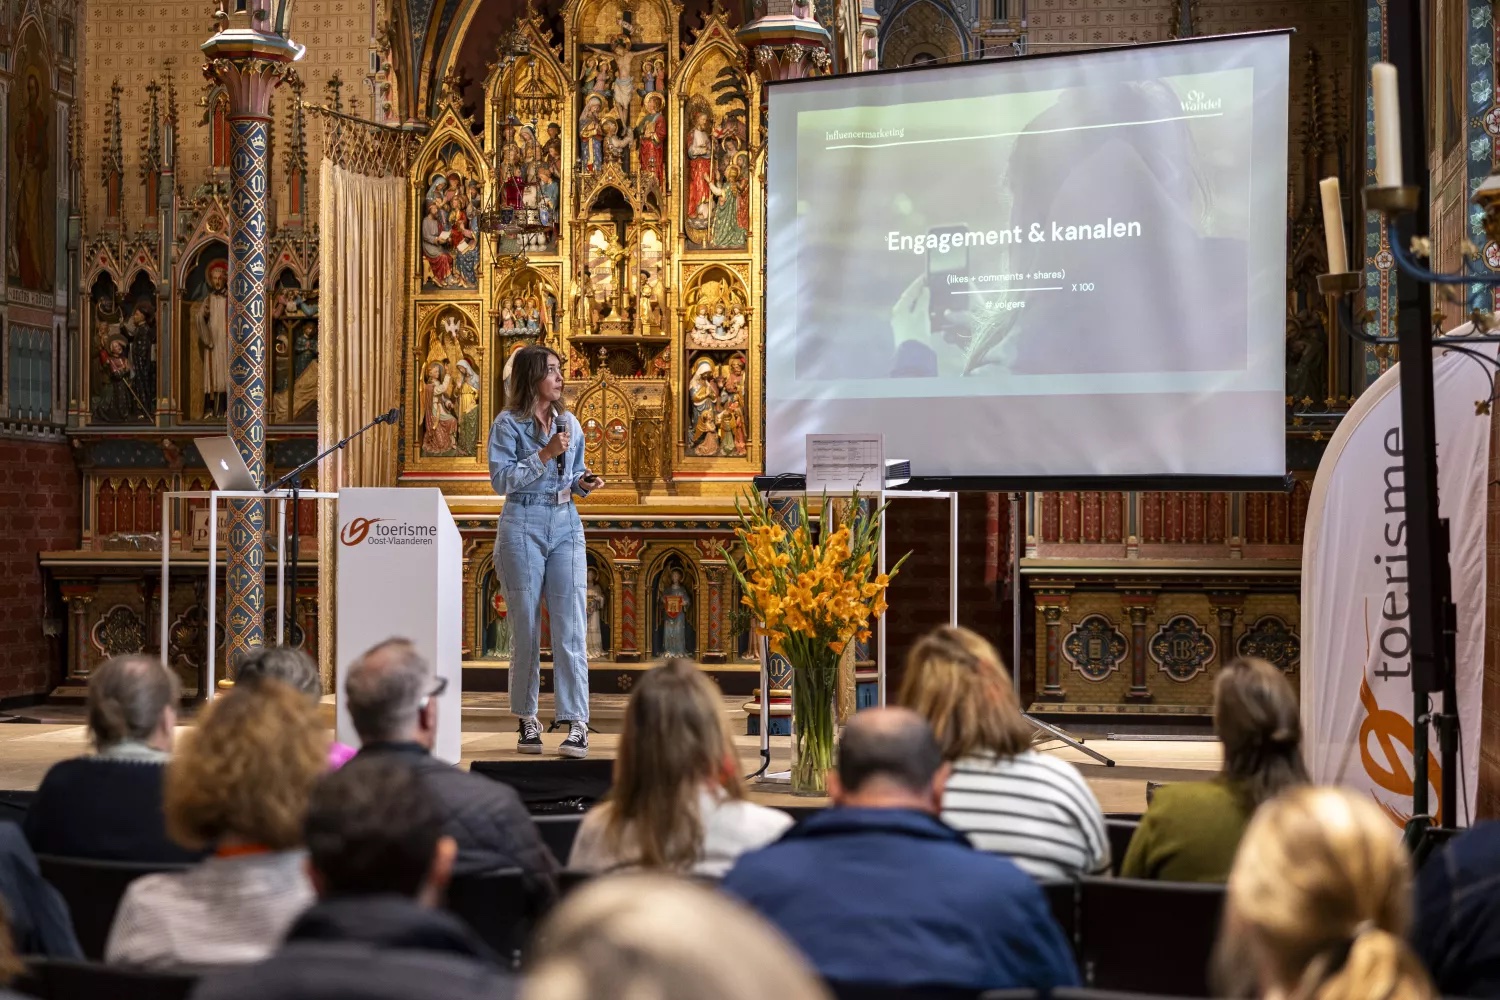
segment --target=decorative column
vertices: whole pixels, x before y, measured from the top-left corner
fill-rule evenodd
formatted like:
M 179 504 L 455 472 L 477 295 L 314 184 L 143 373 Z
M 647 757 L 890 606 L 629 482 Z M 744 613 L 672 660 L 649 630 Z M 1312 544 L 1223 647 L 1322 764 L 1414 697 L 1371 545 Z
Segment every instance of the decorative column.
M 272 11 L 244 0 L 220 0 L 234 9 L 216 13 L 217 33 L 201 47 L 206 56 L 205 75 L 222 86 L 228 98 L 231 171 L 228 278 L 229 399 L 228 430 L 259 488 L 266 483 L 266 430 L 269 393 L 266 307 L 270 121 L 269 111 L 272 92 L 304 50 L 286 37 L 290 0 L 271 0 Z M 265 507 L 261 500 L 228 502 L 226 597 L 227 666 L 264 642 L 264 564 Z
M 67 676 L 63 686 L 86 688 L 90 671 L 86 661 L 88 645 L 88 608 L 95 596 L 96 588 L 91 584 L 64 584 L 60 587 L 62 599 L 72 612 L 72 622 L 67 625 Z
M 1068 605 L 1068 597 L 1062 594 L 1039 592 L 1036 597 L 1037 609 L 1044 623 L 1045 646 L 1042 689 L 1038 694 L 1038 701 L 1062 701 L 1066 697 L 1060 683 L 1062 652 L 1062 642 L 1061 625 L 1064 612 Z
M 639 559 L 617 559 L 615 563 L 620 577 L 620 631 L 616 657 L 619 662 L 639 662 L 641 658 L 638 645 L 637 630 L 637 597 L 640 563 Z
M 832 68 L 834 42 L 828 29 L 814 18 L 806 0 L 765 0 L 762 15 L 749 22 L 737 32 L 737 38 L 744 47 L 753 54 L 753 68 L 765 82 L 790 80 L 829 73 Z
M 705 605 L 706 622 L 704 656 L 704 663 L 722 663 L 726 661 L 724 620 L 725 586 L 728 572 L 726 563 L 721 559 L 704 559 L 701 563 L 706 578 L 707 590 Z
M 1127 702 L 1149 702 L 1153 699 L 1146 682 L 1148 653 L 1147 622 L 1155 609 L 1156 599 L 1155 593 L 1127 593 L 1122 596 L 1122 604 L 1128 615 L 1131 627 L 1131 684 L 1124 696 Z
M 1234 659 L 1237 654 L 1233 638 L 1235 621 L 1243 609 L 1244 594 L 1210 593 L 1211 609 L 1216 616 L 1218 627 L 1218 662 L 1220 667 Z

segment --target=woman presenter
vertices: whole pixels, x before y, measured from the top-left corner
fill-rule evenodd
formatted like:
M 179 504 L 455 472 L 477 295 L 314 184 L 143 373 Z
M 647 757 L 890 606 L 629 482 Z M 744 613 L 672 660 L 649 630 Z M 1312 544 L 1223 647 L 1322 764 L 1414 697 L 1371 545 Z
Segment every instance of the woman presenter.
M 508 607 L 513 639 L 508 682 L 511 711 L 519 720 L 518 752 L 542 753 L 541 727 L 537 718 L 540 662 L 540 604 L 544 596 L 549 610 L 556 693 L 555 721 L 569 723 L 569 733 L 558 751 L 573 759 L 587 757 L 589 704 L 586 640 L 587 598 L 585 542 L 573 495 L 584 496 L 603 485 L 603 479 L 584 468 L 584 442 L 578 422 L 564 407 L 561 362 L 556 352 L 536 344 L 515 353 L 506 387 L 507 406 L 491 424 L 488 451 L 490 478 L 496 493 L 506 498 L 498 524 L 495 557 L 498 580 Z

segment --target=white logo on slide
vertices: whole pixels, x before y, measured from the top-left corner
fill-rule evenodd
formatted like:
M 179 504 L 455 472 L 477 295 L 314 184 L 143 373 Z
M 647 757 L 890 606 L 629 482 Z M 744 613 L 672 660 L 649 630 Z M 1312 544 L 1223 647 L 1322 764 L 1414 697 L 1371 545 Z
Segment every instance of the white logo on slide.
M 1181 100 L 1182 110 L 1193 113 L 1216 111 L 1220 110 L 1222 106 L 1222 99 L 1216 98 L 1211 98 L 1203 92 L 1195 89 L 1189 91 Z

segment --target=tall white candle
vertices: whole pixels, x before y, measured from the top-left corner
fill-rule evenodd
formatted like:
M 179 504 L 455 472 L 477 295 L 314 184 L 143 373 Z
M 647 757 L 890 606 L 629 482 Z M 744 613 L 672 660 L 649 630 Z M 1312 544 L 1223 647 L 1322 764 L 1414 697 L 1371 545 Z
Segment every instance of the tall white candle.
M 1338 177 L 1330 177 L 1320 181 L 1320 187 L 1329 273 L 1339 274 L 1347 272 L 1348 268 L 1340 190 L 1340 183 Z
M 1396 67 L 1388 63 L 1376 63 L 1371 70 L 1373 98 L 1376 156 L 1376 185 L 1382 187 L 1401 187 L 1402 180 L 1400 118 Z

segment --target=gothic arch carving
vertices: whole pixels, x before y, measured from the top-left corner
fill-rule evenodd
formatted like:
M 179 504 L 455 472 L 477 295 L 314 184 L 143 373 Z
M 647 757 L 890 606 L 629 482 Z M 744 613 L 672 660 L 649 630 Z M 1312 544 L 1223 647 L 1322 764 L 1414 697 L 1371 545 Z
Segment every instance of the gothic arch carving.
M 880 38 L 880 63 L 883 68 L 904 66 L 923 61 L 954 61 L 966 57 L 970 49 L 968 33 L 950 7 L 930 0 L 912 0 L 898 8 L 882 26 Z

